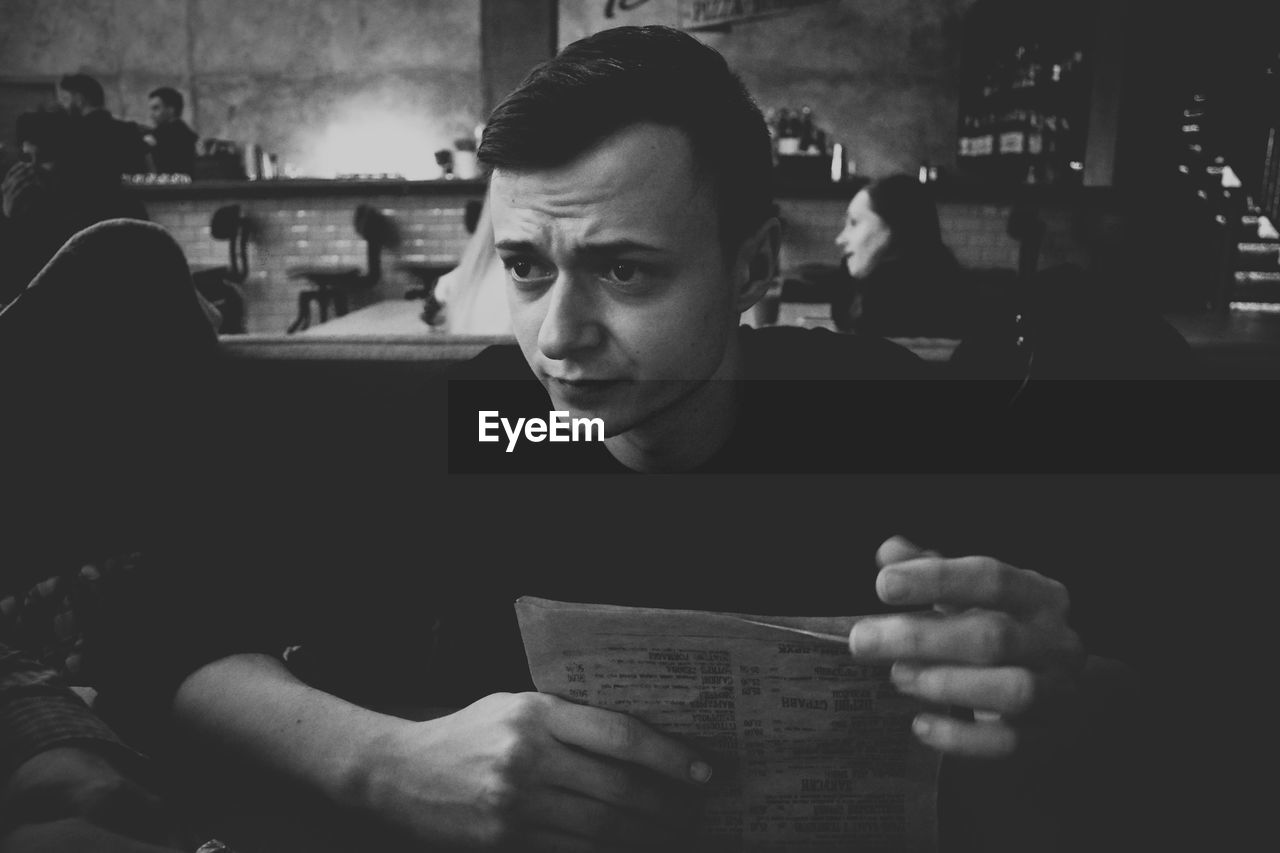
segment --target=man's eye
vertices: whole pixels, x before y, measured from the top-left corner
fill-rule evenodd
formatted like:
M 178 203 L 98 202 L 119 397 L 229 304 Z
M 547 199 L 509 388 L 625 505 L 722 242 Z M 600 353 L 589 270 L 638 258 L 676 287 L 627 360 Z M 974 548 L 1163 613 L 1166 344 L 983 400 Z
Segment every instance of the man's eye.
M 548 272 L 544 266 L 530 259 L 516 258 L 504 261 L 504 265 L 513 280 L 523 282 L 539 280 L 548 277 Z
M 616 282 L 623 284 L 633 284 L 639 276 L 639 269 L 637 264 L 629 262 L 618 262 L 611 265 L 609 269 L 609 277 Z

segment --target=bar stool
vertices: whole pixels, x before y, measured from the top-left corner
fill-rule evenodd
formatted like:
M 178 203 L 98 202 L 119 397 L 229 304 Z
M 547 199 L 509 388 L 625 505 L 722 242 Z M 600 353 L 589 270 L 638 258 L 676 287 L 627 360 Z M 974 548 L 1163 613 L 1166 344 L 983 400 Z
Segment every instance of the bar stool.
M 420 317 L 429 325 L 435 326 L 444 323 L 443 306 L 435 296 L 434 291 L 440 277 L 454 269 L 453 265 L 436 265 L 414 262 L 401 262 L 396 265 L 398 269 L 411 275 L 418 280 L 419 286 L 411 288 L 405 292 L 405 299 L 424 299 L 424 307 Z
M 286 271 L 287 278 L 307 280 L 311 286 L 301 291 L 298 297 L 298 315 L 286 332 L 292 334 L 309 327 L 311 323 L 311 304 L 317 305 L 321 323 L 328 320 L 331 307 L 336 317 L 348 313 L 350 293 L 371 289 L 381 278 L 381 250 L 392 241 L 393 234 L 390 220 L 369 205 L 361 204 L 355 208 L 354 230 L 366 242 L 367 254 L 366 269 L 362 272 L 358 267 L 303 265 L 290 267 Z
M 210 233 L 214 240 L 227 241 L 229 259 L 226 265 L 191 267 L 192 282 L 200 294 L 217 308 L 222 318 L 218 331 L 222 334 L 238 334 L 246 332 L 245 297 L 241 286 L 248 277 L 247 244 L 251 224 L 238 203 L 219 207 L 211 218 Z
M 416 262 L 399 262 L 396 268 L 409 274 L 418 280 L 420 286 L 408 289 L 405 294 L 406 299 L 424 299 L 424 308 L 420 315 L 422 320 L 433 327 L 444 323 L 443 304 L 436 297 L 434 291 L 440 277 L 456 269 L 456 264 L 446 265 L 439 265 Z M 469 236 L 475 233 L 482 210 L 482 202 L 478 200 L 469 200 L 464 207 L 464 225 Z

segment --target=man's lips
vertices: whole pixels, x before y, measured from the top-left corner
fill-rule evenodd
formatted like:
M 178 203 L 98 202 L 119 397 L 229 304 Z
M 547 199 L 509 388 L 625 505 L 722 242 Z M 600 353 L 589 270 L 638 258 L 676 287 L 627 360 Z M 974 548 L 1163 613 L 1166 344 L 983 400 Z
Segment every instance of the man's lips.
M 618 378 L 605 379 L 591 378 L 580 378 L 570 379 L 555 377 L 547 377 L 549 386 L 568 398 L 585 397 L 603 393 L 623 384 L 628 380 Z
M 602 384 L 624 381 L 625 377 L 619 375 L 597 374 L 580 371 L 572 371 L 561 375 L 543 370 L 538 372 L 544 379 L 552 382 L 569 385 Z

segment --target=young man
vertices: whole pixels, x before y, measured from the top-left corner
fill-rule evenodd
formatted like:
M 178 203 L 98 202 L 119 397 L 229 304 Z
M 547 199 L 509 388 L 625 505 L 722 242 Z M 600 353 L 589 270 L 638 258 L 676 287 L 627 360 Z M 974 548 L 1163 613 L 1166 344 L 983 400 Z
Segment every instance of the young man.
M 822 390 L 837 394 L 848 387 L 834 383 L 803 397 L 781 379 L 891 379 L 920 375 L 920 363 L 909 351 L 876 339 L 741 327 L 741 318 L 777 278 L 781 226 L 772 194 L 772 163 L 768 132 L 755 103 L 718 54 L 671 30 L 616 31 L 575 47 L 563 73 L 535 73 L 491 114 L 477 157 L 492 170 L 489 195 L 495 246 L 510 276 L 509 303 L 518 348 L 495 348 L 482 355 L 462 376 L 537 377 L 553 409 L 603 422 L 605 454 L 593 455 L 600 470 L 658 472 L 796 469 L 783 420 L 821 422 Z M 477 385 L 455 392 L 450 415 L 476 422 L 476 409 L 501 411 L 503 386 Z M 495 471 L 548 448 L 525 443 L 496 459 Z M 451 452 L 475 453 L 462 440 L 451 440 Z M 669 62 L 643 60 L 672 50 Z M 567 461 L 561 452 L 551 466 Z
M 878 602 L 940 611 L 865 621 L 849 640 L 859 660 L 895 663 L 899 688 L 924 699 L 979 712 L 977 720 L 922 714 L 914 731 L 923 742 L 951 756 L 1018 757 L 1071 729 L 1068 706 L 1086 664 L 1079 639 L 1066 620 L 1067 598 L 1061 583 L 987 558 L 944 559 L 896 537 L 883 542 L 879 574 L 794 566 L 782 585 L 734 577 L 719 585 L 689 536 L 727 561 L 743 531 L 707 516 L 677 518 L 658 504 L 619 518 L 593 489 L 553 505 L 536 485 L 476 495 L 482 519 L 497 532 L 460 549 L 456 531 L 445 531 L 431 564 L 387 544 L 392 535 L 329 536 L 314 550 L 295 538 L 277 554 L 235 552 L 233 560 L 169 579 L 168 590 L 201 600 L 207 614 L 184 623 L 197 640 L 174 661 L 132 667 L 184 737 L 395 832 L 444 848 L 651 849 L 688 844 L 696 802 L 716 772 L 689 746 L 625 715 L 530 692 L 511 610 L 512 592 L 596 600 L 607 584 L 613 601 L 765 612 L 869 612 Z M 623 28 L 578 41 L 542 67 L 496 110 L 481 151 L 494 170 L 491 200 L 497 246 L 509 271 L 519 352 L 495 351 L 480 358 L 482 374 L 530 367 L 555 404 L 606 420 L 606 451 L 634 470 L 684 470 L 722 454 L 745 421 L 734 380 L 752 369 L 792 376 L 808 355 L 844 356 L 828 373 L 862 376 L 909 369 L 913 359 L 885 343 L 840 344 L 834 336 L 795 334 L 799 358 L 736 330 L 737 315 L 759 296 L 774 273 L 778 234 L 767 185 L 768 152 L 760 113 L 717 53 L 675 30 Z M 864 538 L 882 529 L 888 499 L 882 491 L 860 519 Z M 468 482 L 452 485 L 436 521 L 468 503 Z M 788 554 L 766 546 L 752 550 L 764 566 L 788 566 Z M 533 147 L 533 155 L 512 153 L 503 138 Z M 779 365 L 752 361 L 768 354 L 788 359 Z M 416 715 L 392 713 L 407 703 L 419 705 Z M 442 713 L 422 713 L 423 704 L 449 705 Z M 170 706 L 161 669 L 174 679 Z M 593 120 L 574 125 L 589 103 Z
M 183 121 L 184 99 L 178 91 L 170 87 L 160 87 L 149 92 L 148 109 L 154 128 L 145 138 L 151 146 L 151 157 L 154 170 L 159 173 L 191 174 L 194 168 L 197 134 Z

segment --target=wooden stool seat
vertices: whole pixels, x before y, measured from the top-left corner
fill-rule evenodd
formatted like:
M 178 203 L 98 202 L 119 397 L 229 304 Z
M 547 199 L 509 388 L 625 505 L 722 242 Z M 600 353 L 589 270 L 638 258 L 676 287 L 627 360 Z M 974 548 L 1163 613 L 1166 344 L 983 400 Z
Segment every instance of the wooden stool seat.
M 361 277 L 361 271 L 358 267 L 303 266 L 296 266 L 286 269 L 287 277 L 291 279 L 307 279 L 318 284 L 331 283 L 336 284 L 345 283 L 348 279 Z

